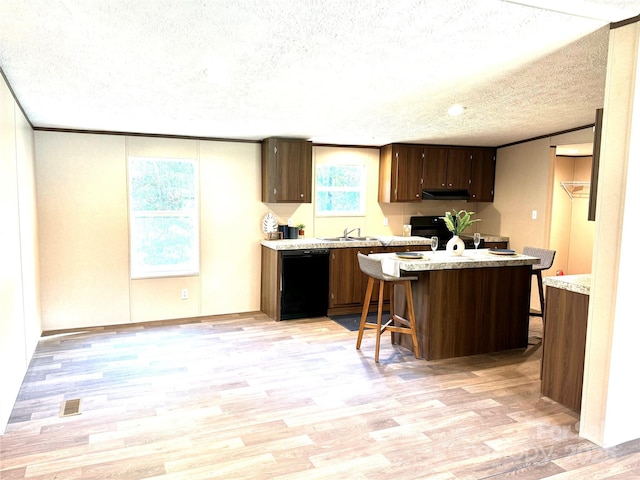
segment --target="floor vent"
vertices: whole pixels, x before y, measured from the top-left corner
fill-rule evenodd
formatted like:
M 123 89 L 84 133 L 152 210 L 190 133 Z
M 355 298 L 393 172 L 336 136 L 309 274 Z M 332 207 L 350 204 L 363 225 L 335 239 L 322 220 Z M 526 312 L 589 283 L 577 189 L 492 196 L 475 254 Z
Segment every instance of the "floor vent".
M 81 407 L 81 399 L 71 399 L 63 401 L 60 414 L 60 417 L 63 417 L 77 415 L 81 413 L 80 409 Z

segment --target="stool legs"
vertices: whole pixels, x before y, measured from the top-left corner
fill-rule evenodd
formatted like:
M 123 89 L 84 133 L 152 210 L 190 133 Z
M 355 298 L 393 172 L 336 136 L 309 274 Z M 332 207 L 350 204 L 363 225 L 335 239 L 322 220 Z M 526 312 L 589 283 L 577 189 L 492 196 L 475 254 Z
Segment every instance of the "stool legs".
M 538 316 L 542 317 L 544 322 L 544 308 L 545 304 L 543 284 L 542 275 L 542 271 L 534 271 L 533 273 L 536 277 L 538 289 L 540 305 L 541 312 L 539 314 L 536 312 L 530 312 L 530 316 Z
M 383 304 L 384 298 L 384 294 L 385 282 L 382 280 L 380 280 L 379 295 L 377 313 L 376 343 L 375 354 L 375 362 L 378 363 L 379 359 L 379 351 L 381 334 L 383 333 L 387 325 L 382 326 L 382 317 L 384 305 Z
M 366 321 L 368 313 L 374 285 L 374 278 L 369 276 L 367 287 L 358 334 L 356 346 L 356 350 L 360 348 L 365 328 L 371 328 L 376 330 L 375 362 L 379 362 L 379 356 L 380 338 L 383 332 L 388 329 L 391 333 L 391 338 L 392 344 L 395 343 L 395 334 L 399 333 L 411 335 L 415 357 L 419 359 L 419 350 L 416 329 L 416 324 L 411 285 L 409 280 L 397 282 L 402 284 L 405 290 L 405 297 L 407 308 L 407 319 L 395 314 L 394 293 L 394 289 L 393 282 L 390 286 L 390 320 L 383 325 L 382 321 L 384 294 L 385 287 L 388 282 L 380 280 L 377 316 L 377 322 L 374 324 Z
M 362 339 L 368 313 L 374 284 L 374 278 L 369 276 L 368 280 L 364 303 L 361 318 L 357 340 L 356 349 L 360 349 Z
M 404 284 L 407 308 L 408 308 L 408 319 L 410 332 L 414 349 L 415 358 L 419 358 L 419 351 L 417 335 L 416 330 L 416 325 L 414 305 L 413 301 L 411 283 L 410 281 L 406 281 Z

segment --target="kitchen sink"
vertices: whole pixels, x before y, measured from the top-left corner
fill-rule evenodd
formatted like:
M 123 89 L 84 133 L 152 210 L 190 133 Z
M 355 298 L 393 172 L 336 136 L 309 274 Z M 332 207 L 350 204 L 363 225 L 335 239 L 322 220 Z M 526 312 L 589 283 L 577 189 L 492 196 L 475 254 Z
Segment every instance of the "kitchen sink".
M 334 242 L 342 242 L 363 241 L 378 241 L 378 239 L 374 237 L 332 237 L 330 238 L 320 238 L 320 240 Z
M 330 238 L 319 238 L 319 240 L 326 241 L 335 242 L 339 242 L 354 241 L 355 239 L 351 237 L 332 237 Z

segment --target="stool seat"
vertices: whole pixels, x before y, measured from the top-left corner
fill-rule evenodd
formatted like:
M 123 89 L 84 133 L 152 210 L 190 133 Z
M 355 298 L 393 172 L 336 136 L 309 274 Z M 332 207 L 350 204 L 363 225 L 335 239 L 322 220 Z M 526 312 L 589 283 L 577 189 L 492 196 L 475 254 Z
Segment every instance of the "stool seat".
M 532 275 L 536 275 L 541 309 L 541 313 L 530 311 L 530 316 L 538 316 L 544 318 L 544 305 L 545 307 L 544 293 L 542 277 L 542 271 L 549 269 L 552 265 L 557 251 L 545 249 L 525 246 L 522 253 L 529 256 L 535 257 L 540 259 L 540 263 L 532 266 Z
M 382 265 L 380 260 L 358 253 L 358 260 L 360 268 L 368 277 L 368 281 L 356 345 L 356 349 L 360 349 L 363 335 L 365 329 L 376 329 L 375 363 L 379 361 L 380 336 L 388 329 L 391 333 L 391 340 L 393 345 L 395 338 L 394 333 L 411 335 L 415 357 L 419 359 L 419 353 L 416 329 L 415 315 L 412 296 L 411 281 L 418 280 L 416 276 L 397 277 L 385 274 L 382 270 Z M 394 307 L 394 284 L 400 284 L 404 287 L 408 319 L 395 314 Z M 376 323 L 367 322 L 367 317 L 375 281 L 379 282 L 379 293 Z M 386 285 L 390 285 L 390 317 L 383 325 L 382 321 L 384 293 Z

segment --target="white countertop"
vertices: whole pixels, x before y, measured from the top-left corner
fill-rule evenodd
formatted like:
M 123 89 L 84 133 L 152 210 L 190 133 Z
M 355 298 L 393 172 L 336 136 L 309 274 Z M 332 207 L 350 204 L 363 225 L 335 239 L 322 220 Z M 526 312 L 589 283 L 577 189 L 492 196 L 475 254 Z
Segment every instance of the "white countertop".
M 493 253 L 488 249 L 466 249 L 462 255 L 458 256 L 451 255 L 445 251 L 424 251 L 422 259 L 402 259 L 395 253 L 370 254 L 371 258 L 381 258 L 383 271 L 388 275 L 399 276 L 401 271 L 422 271 L 456 269 L 479 268 L 513 266 L 540 264 L 540 259 L 517 253 L 513 255 L 498 255 Z
M 577 293 L 589 295 L 590 293 L 591 274 L 577 274 L 575 275 L 567 275 L 547 277 L 543 278 L 543 283 L 548 286 L 566 290 Z
M 272 240 L 262 240 L 260 245 L 276 250 L 291 250 L 321 248 L 341 248 L 358 247 L 381 246 L 427 245 L 431 245 L 429 239 L 417 236 L 406 237 L 402 236 L 373 236 L 376 240 L 331 241 L 325 240 L 321 238 Z

